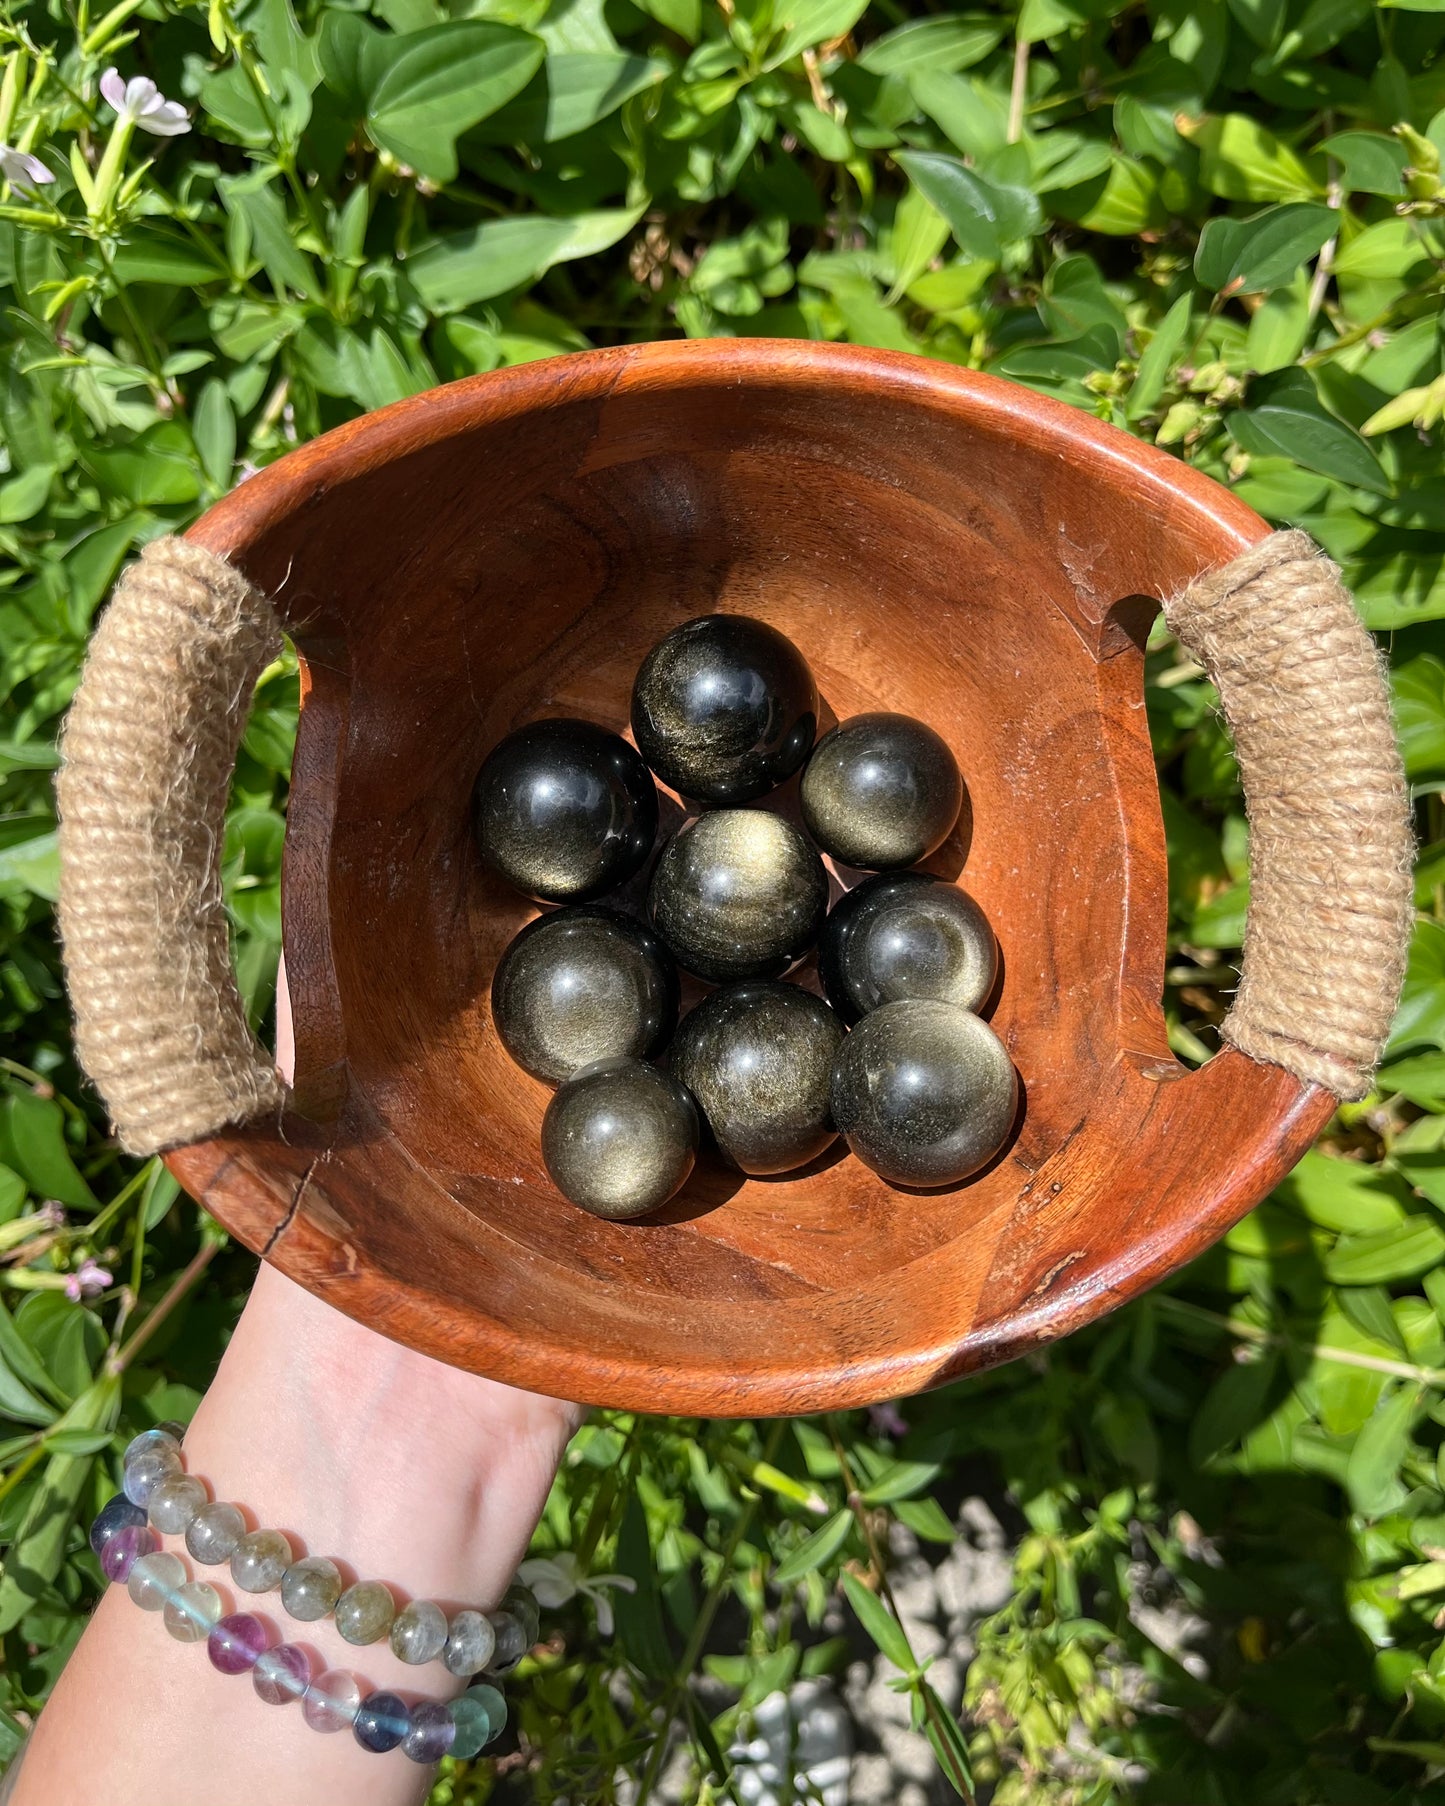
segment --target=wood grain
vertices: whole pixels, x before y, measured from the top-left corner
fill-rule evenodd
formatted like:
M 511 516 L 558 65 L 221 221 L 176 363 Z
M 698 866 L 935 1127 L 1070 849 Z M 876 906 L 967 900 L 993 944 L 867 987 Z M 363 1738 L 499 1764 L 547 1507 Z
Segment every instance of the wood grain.
M 1166 935 L 1166 854 L 1142 697 L 1142 641 L 1156 600 L 1263 535 L 1265 525 L 1218 485 L 1114 430 L 1015 386 L 932 362 L 834 345 L 733 341 L 632 347 L 523 366 L 416 397 L 315 441 L 246 483 L 192 529 L 274 598 L 307 668 L 283 881 L 286 959 L 297 1019 L 298 1071 L 292 1111 L 169 1156 L 173 1171 L 240 1238 L 345 1311 L 437 1357 L 539 1391 L 637 1409 L 719 1415 L 811 1411 L 904 1394 L 1018 1353 L 1110 1310 L 1207 1246 L 1287 1172 L 1332 1111 L 1330 1096 L 1229 1051 L 1190 1075 L 1169 1054 L 1160 1007 Z M 1000 932 L 1005 971 L 993 1018 L 1019 1069 L 1026 1099 L 1014 1143 L 983 1175 L 947 1193 L 905 1195 L 848 1158 L 826 1157 L 798 1176 L 752 1181 L 703 1167 L 672 1206 L 645 1222 L 605 1223 L 567 1206 L 546 1182 L 537 1141 L 546 1092 L 503 1055 L 488 1019 L 491 968 L 531 907 L 481 871 L 471 844 L 467 800 L 482 757 L 506 731 L 541 714 L 581 714 L 624 730 L 632 675 L 650 644 L 686 616 L 721 609 L 764 616 L 802 647 L 832 715 L 896 708 L 925 718 L 955 747 L 969 790 L 972 826 L 929 863 L 962 877 Z

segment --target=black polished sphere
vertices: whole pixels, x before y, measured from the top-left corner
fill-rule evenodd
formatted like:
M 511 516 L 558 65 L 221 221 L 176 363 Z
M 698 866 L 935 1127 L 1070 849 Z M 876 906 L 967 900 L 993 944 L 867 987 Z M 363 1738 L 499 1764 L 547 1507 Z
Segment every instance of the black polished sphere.
M 846 894 L 831 911 L 819 939 L 819 972 L 832 1007 L 849 1023 L 885 1004 L 910 999 L 944 1002 L 975 1012 L 990 992 L 997 971 L 998 945 L 984 913 L 966 891 L 925 872 L 900 872 L 871 877 Z
M 891 1002 L 863 1018 L 847 1035 L 835 1059 L 832 1087 L 832 1117 L 855 1155 L 889 1183 L 931 1188 L 955 1183 L 974 1173 L 998 1152 L 1011 1130 L 1017 1107 L 1017 1077 L 1005 1047 L 991 1029 L 977 1017 L 950 1004 L 924 1001 Z
M 672 1048 L 671 1069 L 694 1097 L 724 1158 L 747 1174 L 766 1175 L 793 1170 L 820 1155 L 837 1138 L 829 1110 L 833 1060 L 845 1031 L 830 1007 L 816 996 L 787 984 L 749 980 L 714 992 L 685 1018 Z
M 847 865 L 869 870 L 891 870 L 909 866 L 935 850 L 952 830 L 962 805 L 963 789 L 959 768 L 948 746 L 931 727 L 906 715 L 872 712 L 850 718 L 826 735 L 816 746 L 801 782 L 800 799 L 807 828 L 824 851 Z
M 504 738 L 488 756 L 477 778 L 474 800 L 478 846 L 484 863 L 517 888 L 540 899 L 562 902 L 578 901 L 607 892 L 633 876 L 647 859 L 657 833 L 657 792 L 650 774 L 635 750 L 617 735 L 585 720 L 558 718 L 537 721 Z
M 828 885 L 819 855 L 793 826 L 767 811 L 748 809 L 713 811 L 684 826 L 667 845 L 653 873 L 648 906 L 655 927 L 679 963 L 698 976 L 719 983 L 754 977 L 776 977 L 814 944 L 826 910 Z
M 598 1217 L 624 1220 L 659 1207 L 679 1189 L 692 1171 L 700 1128 L 693 1100 L 675 1079 L 638 1059 L 618 1058 L 595 1063 L 566 1081 L 551 1099 L 542 1124 L 542 1154 L 548 1173 L 562 1195 Z
M 674 964 L 659 940 L 644 925 L 603 905 L 577 905 L 543 916 L 526 925 L 506 949 L 494 972 L 491 994 L 493 1021 L 509 1056 L 535 1077 L 554 1086 L 597 1060 L 621 1056 L 646 1058 L 662 1050 L 676 1022 L 679 987 Z
M 713 614 L 687 621 L 663 638 L 645 658 L 634 684 L 631 714 L 633 734 L 645 760 L 662 781 L 685 796 L 719 805 L 754 800 L 791 776 L 806 759 L 817 729 L 817 688 L 806 661 L 788 639 L 766 623 L 746 616 Z

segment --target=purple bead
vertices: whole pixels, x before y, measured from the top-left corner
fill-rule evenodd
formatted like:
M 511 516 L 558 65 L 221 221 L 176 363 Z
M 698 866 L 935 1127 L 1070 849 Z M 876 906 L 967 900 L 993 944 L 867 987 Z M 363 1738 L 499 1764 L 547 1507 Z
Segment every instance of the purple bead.
M 353 1733 L 358 1743 L 367 1750 L 380 1753 L 395 1749 L 410 1731 L 411 1716 L 404 1702 L 395 1694 L 385 1691 L 375 1691 L 363 1698 L 353 1724 Z
M 159 1549 L 159 1540 L 146 1525 L 133 1523 L 115 1531 L 106 1541 L 100 1553 L 101 1567 L 107 1578 L 114 1582 L 127 1582 L 134 1560 Z
M 146 1509 L 136 1505 L 119 1492 L 102 1509 L 93 1522 L 89 1535 L 90 1545 L 98 1556 L 109 1539 L 120 1530 L 145 1524 L 147 1519 Z
M 207 1642 L 208 1655 L 214 1667 L 224 1674 L 239 1674 L 251 1669 L 268 1646 L 268 1633 L 260 1618 L 248 1613 L 234 1613 L 221 1618 L 211 1630 Z
M 404 1754 L 419 1764 L 436 1764 L 448 1753 L 456 1736 L 456 1724 L 447 1706 L 439 1701 L 428 1700 L 411 1707 L 410 1726 L 400 1745 Z
M 281 1705 L 298 1698 L 306 1691 L 311 1679 L 309 1658 L 299 1646 L 283 1643 L 263 1652 L 258 1658 L 252 1672 L 253 1686 L 258 1697 L 266 1704 Z

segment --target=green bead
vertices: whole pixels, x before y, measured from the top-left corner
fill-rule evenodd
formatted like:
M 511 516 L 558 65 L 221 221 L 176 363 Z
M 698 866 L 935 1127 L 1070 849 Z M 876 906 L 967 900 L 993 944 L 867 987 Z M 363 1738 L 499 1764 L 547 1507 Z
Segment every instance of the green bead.
M 463 1760 L 470 1760 L 478 1755 L 491 1738 L 491 1724 L 490 1715 L 484 1703 L 464 1695 L 450 1703 L 449 1708 L 457 1731 L 449 1753 L 454 1757 Z
M 392 1624 L 390 1632 L 390 1647 L 398 1659 L 414 1666 L 429 1662 L 442 1654 L 448 1639 L 448 1622 L 445 1614 L 437 1604 L 427 1600 L 414 1600 L 398 1613 Z
M 506 1701 L 499 1689 L 487 1683 L 480 1683 L 469 1688 L 462 1697 L 482 1706 L 487 1712 L 490 1725 L 487 1743 L 495 1741 L 505 1728 L 508 1720 L 508 1711 Z
M 351 1644 L 361 1646 L 376 1643 L 387 1636 L 396 1614 L 394 1599 L 385 1584 L 377 1581 L 364 1581 L 353 1585 L 342 1594 L 335 1607 L 335 1622 L 340 1635 Z
M 334 1610 L 343 1590 L 343 1582 L 339 1569 L 333 1561 L 325 1557 L 309 1556 L 295 1562 L 286 1569 L 281 1581 L 282 1603 L 288 1614 L 298 1620 L 308 1622 L 324 1619 Z
M 256 1593 L 270 1590 L 278 1586 L 293 1559 L 293 1552 L 289 1541 L 281 1532 L 270 1529 L 261 1529 L 241 1537 L 231 1557 L 231 1575 L 236 1585 L 244 1591 Z

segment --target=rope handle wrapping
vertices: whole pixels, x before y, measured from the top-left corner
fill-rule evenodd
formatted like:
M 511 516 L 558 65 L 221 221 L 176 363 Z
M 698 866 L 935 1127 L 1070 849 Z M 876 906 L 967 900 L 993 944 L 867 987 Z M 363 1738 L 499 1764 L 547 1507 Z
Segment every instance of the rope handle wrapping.
M 1347 1100 L 1366 1096 L 1386 1041 L 1402 984 L 1413 922 L 1413 838 L 1408 794 L 1383 659 L 1360 621 L 1337 568 L 1303 531 L 1274 532 L 1219 570 L 1203 574 L 1164 607 L 1166 622 L 1215 683 L 1234 742 L 1250 828 L 1250 884 L 1240 984 L 1221 1037 L 1254 1060 L 1272 1063 Z
M 273 606 L 224 560 L 180 538 L 156 539 L 124 574 L 93 638 L 62 740 L 59 916 L 80 1061 L 104 1099 L 123 1147 L 141 1156 L 200 1139 L 277 1107 L 283 1092 L 272 1061 L 251 1033 L 232 972 L 220 873 L 225 804 L 253 687 L 282 644 Z M 1167 623 L 1215 682 L 1234 738 L 1251 830 L 1252 885 L 1239 990 L 1221 1034 L 1237 1049 L 1347 1098 L 1364 1096 L 1386 1039 L 1403 975 L 1412 917 L 1409 801 L 1381 659 L 1334 567 L 1302 532 L 1275 532 L 1165 605 Z
M 221 853 L 229 787 L 256 680 L 283 644 L 273 606 L 224 561 L 178 537 L 151 542 L 123 575 L 93 637 L 62 737 L 62 767 L 57 781 L 61 878 L 58 911 L 79 1061 L 104 1099 L 122 1146 L 139 1156 L 193 1141 L 277 1107 L 282 1092 L 273 1062 L 251 1033 L 233 974 L 221 880 Z

